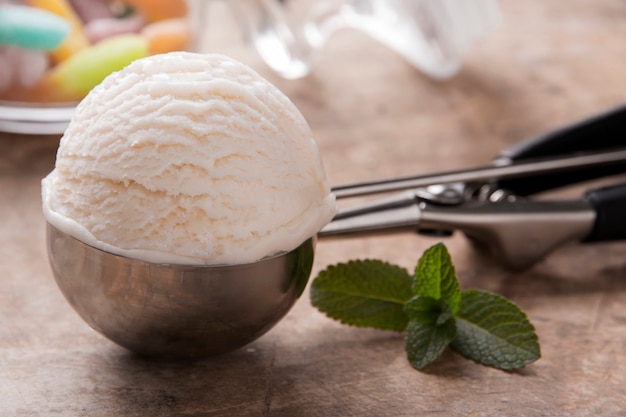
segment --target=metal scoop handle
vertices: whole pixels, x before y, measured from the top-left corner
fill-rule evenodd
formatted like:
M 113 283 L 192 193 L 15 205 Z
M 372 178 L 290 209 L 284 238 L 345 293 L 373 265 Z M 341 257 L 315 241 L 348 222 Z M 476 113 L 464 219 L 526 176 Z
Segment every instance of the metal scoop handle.
M 602 151 L 623 147 L 626 143 L 626 105 L 620 107 L 523 142 L 505 150 L 496 157 L 495 161 L 496 165 L 509 165 L 531 160 L 541 157 L 557 157 L 574 152 L 585 153 Z M 496 186 L 520 196 L 525 196 L 552 189 L 589 180 L 613 175 L 626 172 L 626 164 L 612 164 L 589 167 L 580 166 L 576 171 L 560 172 L 547 172 L 534 180 L 513 178 L 500 180 Z
M 558 247 L 570 241 L 589 242 L 626 239 L 626 222 L 623 217 L 626 212 L 626 183 L 616 186 L 589 191 L 583 199 L 571 201 L 541 201 L 525 200 L 493 202 L 479 202 L 458 206 L 430 204 L 420 199 L 413 190 L 374 203 L 338 212 L 338 216 L 319 233 L 319 237 L 384 233 L 414 229 L 429 229 L 460 230 L 484 244 L 505 264 L 514 269 L 522 269 L 530 266 Z
M 423 187 L 440 184 L 486 182 L 484 183 L 503 181 L 509 179 L 521 179 L 534 178 L 534 183 L 540 183 L 544 175 L 555 173 L 561 173 L 568 176 L 575 171 L 585 169 L 591 170 L 606 167 L 611 167 L 620 172 L 626 171 L 626 148 L 601 152 L 570 156 L 541 158 L 500 166 L 490 166 L 419 176 L 402 177 L 392 179 L 350 184 L 334 187 L 333 192 L 337 198 L 344 198 L 376 194 Z
M 505 189 L 517 195 L 524 196 L 547 190 L 588 180 L 626 172 L 626 104 L 624 106 L 523 142 L 500 153 L 495 159 L 493 165 L 470 169 L 418 176 L 411 176 L 352 184 L 334 187 L 333 191 L 338 198 L 350 197 L 396 191 L 438 184 L 486 182 L 494 184 L 494 187 Z
M 459 230 L 485 244 L 504 263 L 516 269 L 528 267 L 562 244 L 569 241 L 590 242 L 626 239 L 626 184 L 589 191 L 582 199 L 573 201 L 531 201 L 517 197 L 590 179 L 626 172 L 626 107 L 624 107 L 523 143 L 502 153 L 491 166 L 422 176 L 407 177 L 340 186 L 333 189 L 338 198 L 366 195 L 401 190 L 411 190 L 397 195 L 341 210 L 329 225 L 320 232 L 319 237 L 350 234 L 368 234 L 408 229 L 449 231 Z M 504 187 L 516 197 L 510 200 L 496 201 L 477 199 L 463 191 L 456 193 L 457 198 L 443 205 L 423 194 L 424 188 L 444 184 L 463 187 L 489 184 L 492 190 Z

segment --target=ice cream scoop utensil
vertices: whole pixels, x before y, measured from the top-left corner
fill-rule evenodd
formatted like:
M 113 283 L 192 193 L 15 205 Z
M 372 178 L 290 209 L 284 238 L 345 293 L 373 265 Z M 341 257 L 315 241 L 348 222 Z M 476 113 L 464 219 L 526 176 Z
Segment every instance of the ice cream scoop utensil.
M 244 265 L 194 266 L 145 262 L 112 254 L 85 244 L 48 224 L 48 252 L 55 279 L 70 304 L 89 325 L 116 343 L 138 353 L 162 357 L 196 358 L 235 350 L 261 336 L 284 316 L 304 289 L 312 268 L 315 238 L 308 239 L 293 251 Z M 544 202 L 517 198 L 514 186 L 507 191 L 501 187 L 502 182 L 518 178 L 540 182 L 547 175 L 585 171 L 587 178 L 625 171 L 624 150 L 608 152 L 592 147 L 592 153 L 538 162 L 550 168 L 542 171 L 530 161 L 512 162 L 506 167 L 498 165 L 477 170 L 483 175 L 478 179 L 474 170 L 428 176 L 431 181 L 423 181 L 403 194 L 363 206 L 342 210 L 318 236 L 422 227 L 463 230 L 467 234 L 490 245 L 497 255 L 510 265 L 517 268 L 528 266 L 562 243 L 571 240 L 597 241 L 626 238 L 626 222 L 622 221 L 626 206 L 626 185 L 588 192 L 583 200 Z M 572 183 L 569 178 L 561 179 L 558 184 Z M 577 165 L 571 161 L 585 162 Z
M 519 197 L 583 181 L 626 172 L 626 150 L 623 146 L 626 129 L 626 106 L 523 143 L 501 153 L 493 165 L 464 170 L 347 185 L 333 188 L 337 197 L 342 198 L 407 189 L 404 193 L 355 206 L 341 209 L 330 224 L 319 233 L 319 237 L 376 233 L 410 229 L 450 232 L 457 229 L 485 244 L 506 265 L 516 269 L 528 267 L 562 244 L 571 241 L 585 242 L 626 239 L 626 222 L 622 220 L 626 208 L 626 184 L 588 191 L 582 199 L 566 201 L 536 201 Z

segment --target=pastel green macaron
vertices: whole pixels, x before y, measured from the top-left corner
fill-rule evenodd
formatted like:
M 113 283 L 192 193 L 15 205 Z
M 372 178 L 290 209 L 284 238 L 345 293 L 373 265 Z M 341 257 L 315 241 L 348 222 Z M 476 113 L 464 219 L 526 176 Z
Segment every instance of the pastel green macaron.
M 146 42 L 141 36 L 132 34 L 114 36 L 80 51 L 55 67 L 48 76 L 46 82 L 50 83 L 59 92 L 70 97 L 79 98 L 86 94 L 112 72 L 120 70 L 133 61 L 148 55 Z
M 69 32 L 70 28 L 68 22 L 62 18 L 50 12 L 33 7 L 13 5 L 9 5 L 0 7 L 0 45 L 11 45 L 20 47 L 26 49 L 48 51 L 53 50 L 60 45 Z

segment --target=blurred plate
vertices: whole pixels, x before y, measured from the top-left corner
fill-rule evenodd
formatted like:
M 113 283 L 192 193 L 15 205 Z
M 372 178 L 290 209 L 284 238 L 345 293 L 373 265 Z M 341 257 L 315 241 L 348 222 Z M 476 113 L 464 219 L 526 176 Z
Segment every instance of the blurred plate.
M 76 103 L 48 105 L 9 102 L 5 101 L 0 101 L 0 131 L 13 133 L 41 135 L 54 134 L 62 134 L 67 127 L 75 109 Z

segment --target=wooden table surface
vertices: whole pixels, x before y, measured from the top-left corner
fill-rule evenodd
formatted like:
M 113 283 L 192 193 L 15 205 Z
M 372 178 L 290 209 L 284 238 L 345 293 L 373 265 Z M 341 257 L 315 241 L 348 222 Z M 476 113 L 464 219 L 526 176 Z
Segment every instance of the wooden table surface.
M 492 259 L 480 255 L 460 233 L 444 240 L 452 254 L 462 288 L 481 288 L 502 294 L 521 306 L 535 325 L 542 347 L 542 359 L 521 371 L 509 373 L 481 366 L 448 351 L 423 373 L 411 368 L 405 357 L 403 335 L 390 332 L 346 327 L 331 321 L 311 306 L 307 291 L 286 318 L 262 338 L 232 354 L 192 363 L 157 362 L 140 358 L 111 343 L 84 324 L 64 300 L 48 267 L 44 241 L 44 221 L 40 209 L 40 180 L 52 169 L 59 137 L 1 134 L 0 139 L 0 344 L 0 416 L 565 416 L 626 416 L 626 244 L 568 245 L 527 271 L 513 273 L 499 267 Z M 426 77 L 390 51 L 360 33 L 345 31 L 337 34 L 327 46 L 312 77 L 291 82 L 272 75 L 234 31 L 215 33 L 215 48 L 251 64 L 289 95 L 307 118 L 320 145 L 331 184 L 463 168 L 487 163 L 499 150 L 540 133 L 626 102 L 626 3 L 620 0 L 531 0 L 527 1 L 501 0 L 503 23 L 487 40 L 472 49 L 461 72 L 451 80 L 439 83 Z M 439 240 L 412 234 L 318 242 L 314 274 L 325 266 L 357 258 L 379 258 L 412 269 L 423 250 Z

